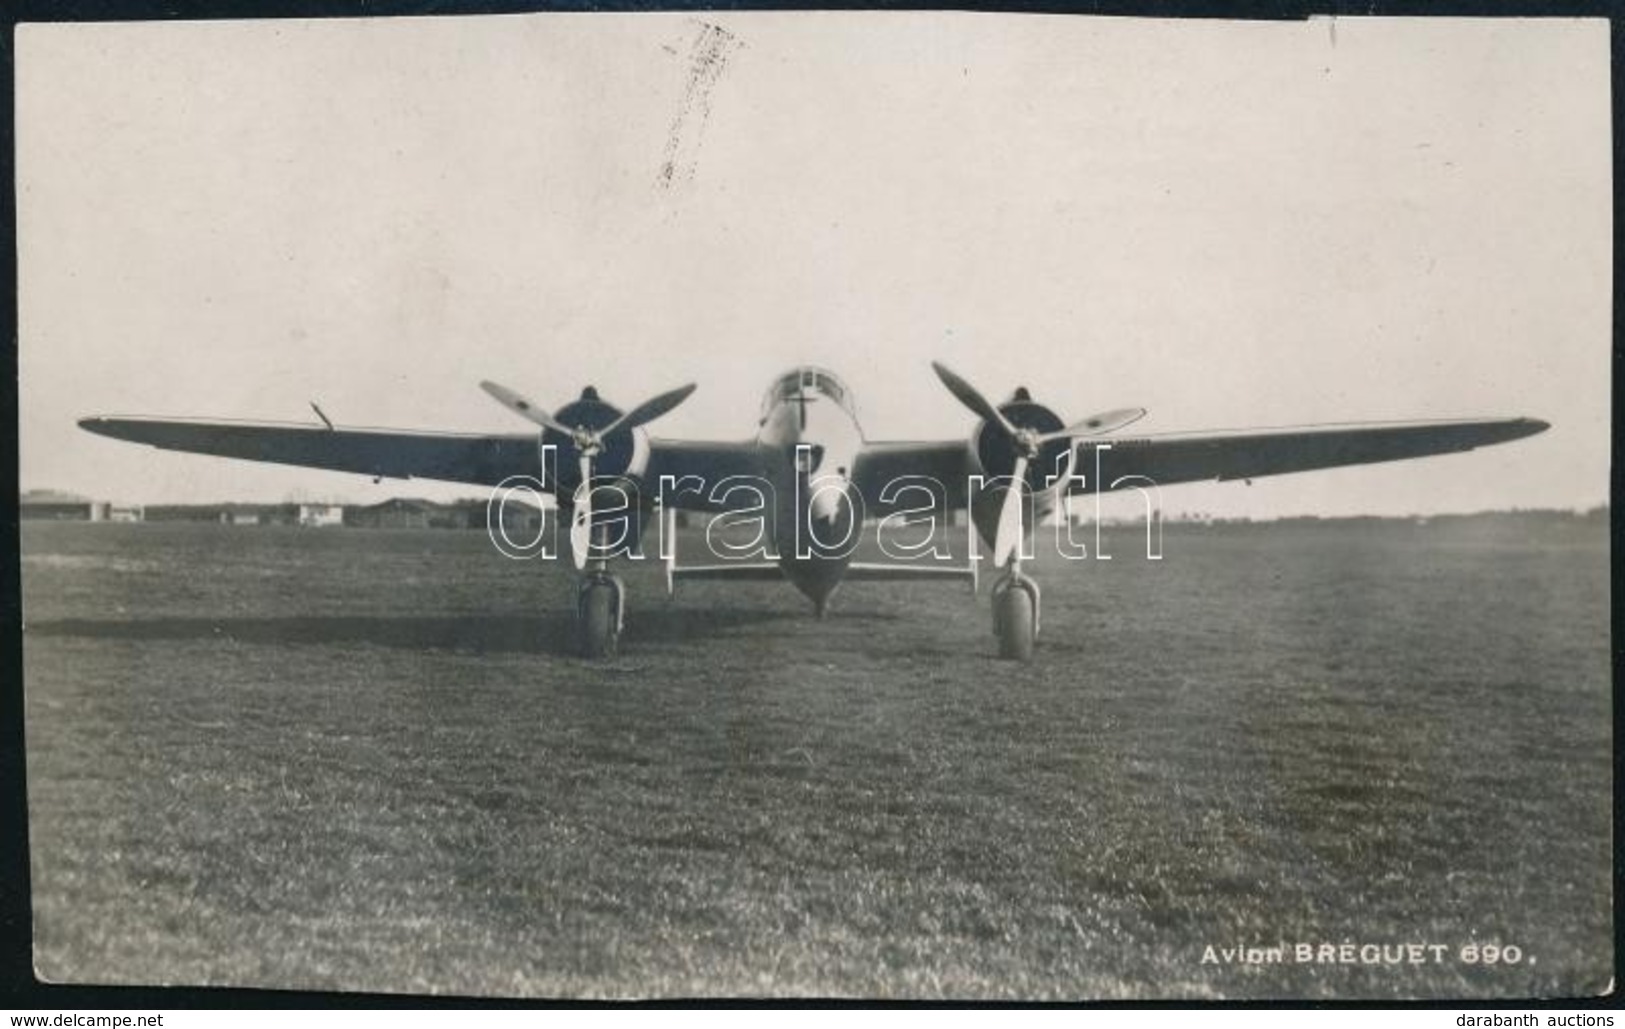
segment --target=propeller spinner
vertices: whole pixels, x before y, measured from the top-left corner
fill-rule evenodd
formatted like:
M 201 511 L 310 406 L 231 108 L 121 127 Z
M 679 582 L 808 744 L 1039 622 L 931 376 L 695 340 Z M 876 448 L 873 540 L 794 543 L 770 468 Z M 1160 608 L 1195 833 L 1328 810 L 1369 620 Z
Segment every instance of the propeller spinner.
M 660 417 L 678 406 L 694 392 L 697 384 L 691 383 L 661 394 L 622 414 L 608 425 L 601 428 L 579 425 L 572 427 L 563 424 L 545 409 L 539 407 L 517 392 L 489 380 L 480 382 L 481 388 L 504 406 L 535 424 L 568 436 L 578 455 L 579 482 L 573 500 L 573 513 L 570 537 L 573 557 L 578 570 L 584 568 L 590 544 L 592 520 L 592 482 L 598 457 L 604 452 L 606 440 L 616 432 L 635 429 Z M 591 391 L 591 399 L 596 400 L 596 391 Z

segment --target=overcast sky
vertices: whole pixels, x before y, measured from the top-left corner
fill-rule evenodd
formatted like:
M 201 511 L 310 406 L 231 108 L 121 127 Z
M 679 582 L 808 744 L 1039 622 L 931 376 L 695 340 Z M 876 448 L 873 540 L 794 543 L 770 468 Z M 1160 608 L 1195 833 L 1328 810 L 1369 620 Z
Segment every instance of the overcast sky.
M 527 427 L 476 388 L 490 377 L 556 406 L 590 382 L 623 407 L 688 380 L 700 391 L 655 427 L 657 436 L 739 439 L 752 434 L 761 391 L 775 373 L 802 361 L 829 365 L 848 380 L 870 439 L 964 437 L 973 421 L 928 370 L 940 358 L 994 395 L 1024 383 L 1068 419 L 1122 405 L 1150 407 L 1142 432 L 1371 419 L 1530 415 L 1554 423 L 1546 435 L 1468 455 L 1167 491 L 1168 509 L 1237 515 L 1395 513 L 1600 504 L 1608 495 L 1611 206 L 1607 23 L 1595 21 L 1346 19 L 1252 24 L 1002 14 L 569 15 L 350 21 L 21 26 L 17 39 L 22 483 L 131 502 L 474 495 L 475 491 L 172 454 L 84 434 L 73 423 L 86 414 L 131 413 L 309 421 L 312 398 L 338 423 L 507 433 Z

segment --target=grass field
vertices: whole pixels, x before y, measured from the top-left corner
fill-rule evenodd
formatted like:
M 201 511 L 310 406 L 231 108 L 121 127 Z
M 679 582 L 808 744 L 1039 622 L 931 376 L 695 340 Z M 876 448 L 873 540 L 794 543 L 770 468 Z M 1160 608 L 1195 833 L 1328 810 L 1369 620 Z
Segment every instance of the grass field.
M 1042 562 L 1044 633 L 1030 667 L 995 661 L 986 599 L 947 585 L 851 584 L 822 623 L 788 586 L 696 584 L 667 601 L 658 564 L 632 569 L 629 631 L 617 660 L 592 665 L 573 658 L 566 569 L 503 560 L 479 532 L 247 529 L 217 526 L 25 524 L 22 534 L 28 770 L 37 970 L 46 980 L 585 997 L 784 995 L 1052 999 L 1583 995 L 1603 990 L 1612 977 L 1608 544 L 1602 527 L 1574 538 L 1390 524 L 1356 533 L 1326 526 L 1169 527 L 1161 563 L 1136 557 L 1132 535 L 1116 541 L 1113 562 Z M 1295 943 L 1443 945 L 1444 960 L 1394 966 L 1295 962 Z M 1283 963 L 1204 962 L 1205 951 L 1285 945 Z M 1518 947 L 1517 963 L 1466 964 L 1462 946 Z

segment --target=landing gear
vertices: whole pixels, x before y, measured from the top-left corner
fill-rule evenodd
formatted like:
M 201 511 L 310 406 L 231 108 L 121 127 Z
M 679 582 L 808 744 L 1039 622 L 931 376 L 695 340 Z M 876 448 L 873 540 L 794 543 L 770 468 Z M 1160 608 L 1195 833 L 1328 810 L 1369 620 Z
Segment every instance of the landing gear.
M 621 581 L 600 568 L 581 579 L 577 592 L 577 631 L 579 648 L 582 656 L 590 659 L 607 658 L 615 655 L 622 626 L 625 590 Z
M 578 649 L 584 658 L 597 659 L 615 656 L 624 621 L 626 590 L 621 580 L 608 571 L 608 558 L 599 555 L 607 551 L 608 525 L 591 525 L 589 530 L 596 552 L 587 548 L 585 540 L 581 540 L 577 563 L 582 572 L 577 583 L 576 597 Z
M 1031 660 L 1039 627 L 1040 591 L 1036 582 L 1020 572 L 1019 568 L 1012 565 L 1011 569 L 993 586 L 992 597 L 994 632 L 998 640 L 1000 658 L 1026 662 Z

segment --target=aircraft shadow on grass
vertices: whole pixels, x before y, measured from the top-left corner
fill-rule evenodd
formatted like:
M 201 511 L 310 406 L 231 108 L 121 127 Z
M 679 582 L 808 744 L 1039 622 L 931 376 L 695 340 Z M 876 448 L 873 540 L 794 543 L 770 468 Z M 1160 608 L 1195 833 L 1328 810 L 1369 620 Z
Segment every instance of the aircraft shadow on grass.
M 232 641 L 246 644 L 295 647 L 355 644 L 368 644 L 415 651 L 446 650 L 485 653 L 577 654 L 574 614 L 567 611 L 547 614 L 422 616 L 358 615 L 264 617 L 155 617 L 129 620 L 107 619 L 62 619 L 26 625 L 27 636 L 84 638 L 137 642 L 184 641 Z M 794 618 L 793 612 L 743 608 L 693 610 L 675 609 L 647 611 L 639 621 L 636 634 L 640 642 L 658 644 L 723 636 L 752 625 Z

